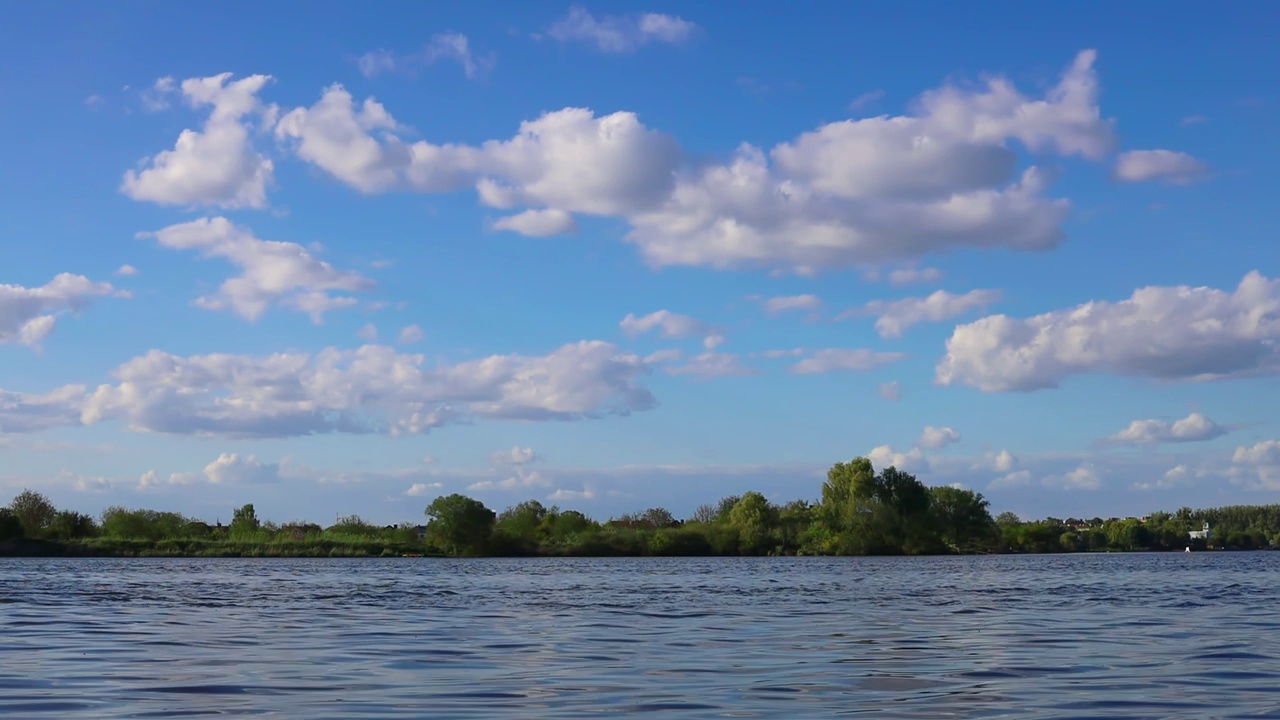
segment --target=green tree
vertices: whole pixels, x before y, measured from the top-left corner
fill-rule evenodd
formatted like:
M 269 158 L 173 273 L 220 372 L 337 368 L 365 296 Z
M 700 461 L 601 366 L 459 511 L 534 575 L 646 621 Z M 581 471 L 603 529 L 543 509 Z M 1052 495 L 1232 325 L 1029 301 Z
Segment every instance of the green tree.
M 233 518 L 229 528 L 229 534 L 234 538 L 243 538 L 257 533 L 261 526 L 253 504 L 249 503 L 233 511 Z
M 95 536 L 99 530 L 93 519 L 88 515 L 73 511 L 65 510 L 56 513 L 47 531 L 50 536 L 62 540 L 69 540 L 86 538 Z
M 508 547 L 510 551 L 519 554 L 531 554 L 537 551 L 542 539 L 543 531 L 543 522 L 549 512 L 539 501 L 529 500 L 508 508 L 498 515 L 495 526 L 495 535 L 500 536 L 502 543 Z
M 955 551 L 969 550 L 990 539 L 994 531 L 994 523 L 988 510 L 989 502 L 979 493 L 973 491 L 944 486 L 930 488 L 930 511 L 933 523 L 945 544 Z
M 430 519 L 427 526 L 428 536 L 451 554 L 478 554 L 484 551 L 492 534 L 496 518 L 495 513 L 477 500 L 456 493 L 448 496 L 437 497 L 426 509 L 425 513 Z
M 56 508 L 50 500 L 42 494 L 25 488 L 20 494 L 16 496 L 9 506 L 12 513 L 17 517 L 23 528 L 24 534 L 27 538 L 36 538 L 43 537 L 45 531 L 52 523 L 57 512 Z
M 21 539 L 24 534 L 23 528 L 21 523 L 17 516 L 8 508 L 0 508 L 0 541 Z
M 728 513 L 728 522 L 739 534 L 739 553 L 744 554 L 756 555 L 767 553 L 773 546 L 771 535 L 776 523 L 776 511 L 761 493 L 752 491 L 744 494 Z

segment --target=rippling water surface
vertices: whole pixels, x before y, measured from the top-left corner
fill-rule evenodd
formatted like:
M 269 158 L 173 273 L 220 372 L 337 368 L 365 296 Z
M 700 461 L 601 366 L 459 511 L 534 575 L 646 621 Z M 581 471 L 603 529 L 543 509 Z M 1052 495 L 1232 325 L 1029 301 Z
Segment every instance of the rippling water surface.
M 240 715 L 300 718 L 589 718 L 638 713 L 664 718 L 865 716 L 879 718 L 1280 718 L 1280 552 L 870 559 L 206 560 L 0 559 L 0 718 L 159 718 Z

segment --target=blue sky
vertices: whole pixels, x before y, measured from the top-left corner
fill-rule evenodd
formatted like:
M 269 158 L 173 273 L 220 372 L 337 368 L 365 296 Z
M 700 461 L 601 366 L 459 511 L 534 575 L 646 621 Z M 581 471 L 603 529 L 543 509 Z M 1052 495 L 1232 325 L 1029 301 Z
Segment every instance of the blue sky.
M 960 484 L 1023 516 L 1125 515 L 1189 505 L 1276 502 L 1280 488 L 1280 427 L 1274 414 L 1280 358 L 1280 285 L 1276 251 L 1278 10 L 1264 4 L 996 5 L 829 3 L 798 14 L 777 3 L 388 3 L 373 14 L 346 3 L 313 3 L 305 11 L 243 3 L 15 5 L 0 33 L 0 78 L 12 110 L 0 116 L 6 190 L 0 204 L 0 492 L 39 489 L 61 506 L 94 513 L 111 504 L 169 509 L 215 520 L 246 501 L 277 521 L 356 513 L 378 522 L 414 521 L 434 495 L 462 491 L 498 509 L 530 497 L 604 517 L 661 505 L 678 513 L 753 488 L 779 501 L 817 497 L 826 467 L 860 454 L 913 471 L 928 484 Z

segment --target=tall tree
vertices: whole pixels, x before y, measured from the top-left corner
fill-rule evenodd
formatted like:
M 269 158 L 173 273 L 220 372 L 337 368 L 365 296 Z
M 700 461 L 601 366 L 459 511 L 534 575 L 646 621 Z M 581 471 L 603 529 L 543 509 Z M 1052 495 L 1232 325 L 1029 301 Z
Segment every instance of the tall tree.
M 494 512 L 477 500 L 456 493 L 438 497 L 426 508 L 425 513 L 430 519 L 427 528 L 428 536 L 452 554 L 479 554 L 485 549 L 492 533 L 496 517 Z
M 25 536 L 29 538 L 43 537 L 45 531 L 52 523 L 57 512 L 56 508 L 50 500 L 42 494 L 25 488 L 10 504 L 9 508 L 18 519 L 22 526 Z
M 989 502 L 979 493 L 973 491 L 944 486 L 930 488 L 931 500 L 930 506 L 933 523 L 945 544 L 955 551 L 965 551 L 990 538 L 994 531 L 994 523 L 988 510 Z

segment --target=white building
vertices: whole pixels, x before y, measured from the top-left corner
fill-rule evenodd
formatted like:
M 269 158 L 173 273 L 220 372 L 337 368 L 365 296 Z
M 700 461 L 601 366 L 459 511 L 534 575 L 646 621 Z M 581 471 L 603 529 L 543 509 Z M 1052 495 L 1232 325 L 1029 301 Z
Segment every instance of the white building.
M 1189 531 L 1189 535 L 1191 539 L 1207 539 L 1212 536 L 1209 524 L 1206 520 L 1203 524 L 1202 530 L 1196 531 Z

